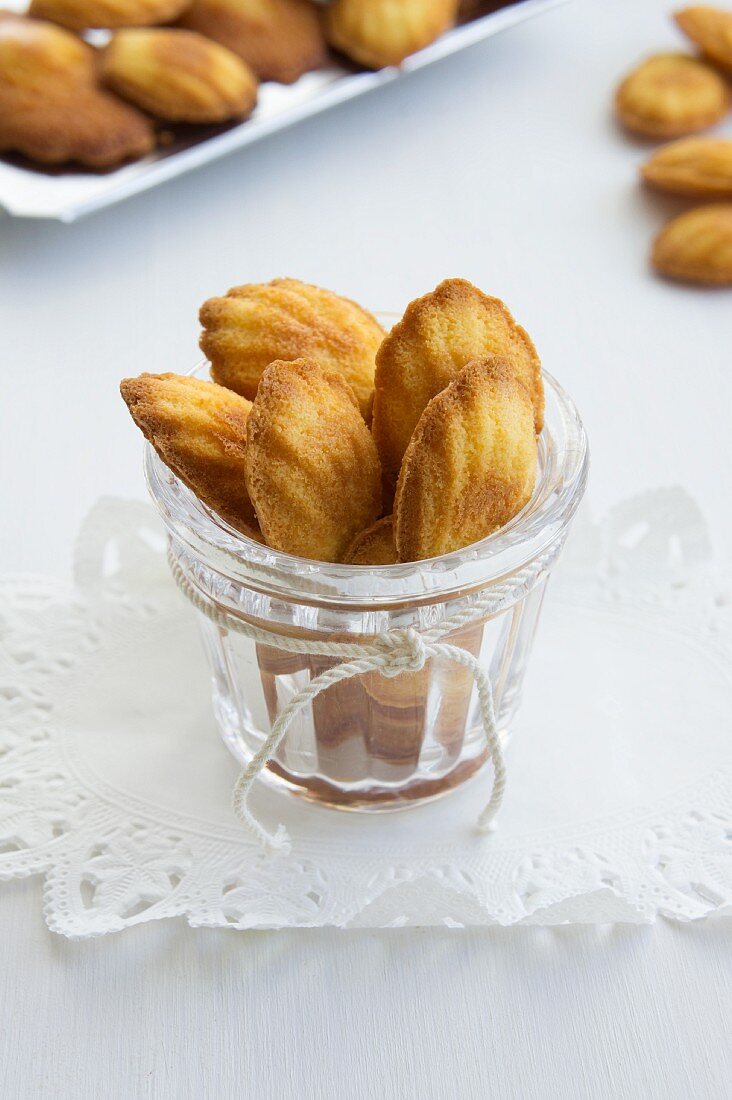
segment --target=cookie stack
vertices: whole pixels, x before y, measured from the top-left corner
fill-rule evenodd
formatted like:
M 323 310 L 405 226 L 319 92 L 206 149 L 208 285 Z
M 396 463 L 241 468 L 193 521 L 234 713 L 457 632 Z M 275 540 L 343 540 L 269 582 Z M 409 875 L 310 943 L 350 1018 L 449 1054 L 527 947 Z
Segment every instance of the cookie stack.
M 412 303 L 388 335 L 374 317 L 351 300 L 291 278 L 240 287 L 203 304 L 201 346 L 211 363 L 212 382 L 173 374 L 145 375 L 122 382 L 122 394 L 133 417 L 163 461 L 209 507 L 239 532 L 278 550 L 304 558 L 371 567 L 438 557 L 479 541 L 508 523 L 531 499 L 537 471 L 537 434 L 542 428 L 544 399 L 540 362 L 533 343 L 502 302 L 461 279 L 450 279 Z

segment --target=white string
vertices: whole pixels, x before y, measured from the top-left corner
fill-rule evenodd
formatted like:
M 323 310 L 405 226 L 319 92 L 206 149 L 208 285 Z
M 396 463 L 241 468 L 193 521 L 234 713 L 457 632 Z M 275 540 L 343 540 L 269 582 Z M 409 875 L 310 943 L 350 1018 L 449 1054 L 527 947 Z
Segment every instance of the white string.
M 170 549 L 168 557 L 173 576 L 180 590 L 198 610 L 223 628 L 239 633 L 256 642 L 287 652 L 341 658 L 342 662 L 318 675 L 293 696 L 277 717 L 267 737 L 237 779 L 232 796 L 234 813 L 267 849 L 290 852 L 289 836 L 281 824 L 273 836 L 263 828 L 248 806 L 249 793 L 257 777 L 276 752 L 297 713 L 319 694 L 338 682 L 373 671 L 387 677 L 420 671 L 430 657 L 442 657 L 462 665 L 472 673 L 476 686 L 487 747 L 494 766 L 494 779 L 490 799 L 478 817 L 478 828 L 485 831 L 492 829 L 503 799 L 506 779 L 505 765 L 497 729 L 491 681 L 476 658 L 461 647 L 442 641 L 444 637 L 478 619 L 496 613 L 526 584 L 535 579 L 559 551 L 553 547 L 542 556 L 504 582 L 493 586 L 489 595 L 481 597 L 423 633 L 411 628 L 388 631 L 367 644 L 325 642 L 295 638 L 257 627 L 214 603 L 191 582 Z

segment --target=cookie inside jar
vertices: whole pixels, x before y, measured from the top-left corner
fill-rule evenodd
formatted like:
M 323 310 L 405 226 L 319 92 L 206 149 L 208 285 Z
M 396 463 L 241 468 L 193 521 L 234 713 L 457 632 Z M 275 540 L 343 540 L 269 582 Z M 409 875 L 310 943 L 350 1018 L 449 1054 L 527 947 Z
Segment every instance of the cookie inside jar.
M 541 366 L 534 344 L 503 303 L 462 279 L 447 280 L 409 306 L 400 321 L 373 315 L 351 300 L 288 278 L 247 285 L 202 306 L 202 346 L 213 356 L 186 385 L 154 374 L 124 381 L 122 390 L 131 413 L 148 440 L 146 468 L 151 493 L 168 527 L 174 574 L 198 609 L 213 676 L 214 710 L 226 743 L 243 765 L 262 758 L 263 778 L 271 785 L 338 808 L 377 811 L 405 807 L 446 794 L 491 763 L 485 730 L 486 682 L 499 742 L 505 742 L 517 707 L 546 582 L 584 487 L 587 466 L 584 435 L 572 403 Z M 274 746 L 268 740 L 286 716 L 288 730 Z

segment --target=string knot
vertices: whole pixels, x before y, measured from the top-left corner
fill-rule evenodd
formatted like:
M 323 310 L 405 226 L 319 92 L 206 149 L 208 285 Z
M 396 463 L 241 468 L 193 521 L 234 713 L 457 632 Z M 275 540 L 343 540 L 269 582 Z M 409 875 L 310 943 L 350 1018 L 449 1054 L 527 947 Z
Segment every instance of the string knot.
M 409 628 L 393 630 L 382 636 L 380 641 L 388 657 L 388 663 L 383 666 L 379 670 L 383 676 L 390 678 L 395 677 L 404 672 L 418 672 L 423 668 L 429 655 L 428 651 L 421 634 L 413 628 Z
M 481 829 L 489 828 L 502 802 L 506 778 L 502 749 L 497 729 L 490 678 L 476 657 L 466 650 L 445 640 L 453 632 L 471 623 L 485 620 L 498 612 L 514 591 L 518 591 L 526 576 L 533 578 L 556 557 L 557 547 L 553 548 L 490 594 L 428 632 L 427 638 L 412 628 L 389 630 L 369 644 L 344 646 L 339 643 L 325 644 L 283 635 L 259 627 L 218 606 L 189 580 L 171 547 L 169 557 L 173 577 L 183 593 L 201 613 L 220 626 L 249 638 L 255 642 L 290 652 L 335 657 L 337 662 L 314 677 L 290 698 L 277 717 L 260 747 L 240 774 L 232 794 L 235 814 L 254 834 L 268 851 L 287 855 L 291 849 L 289 837 L 282 826 L 271 836 L 259 823 L 247 804 L 250 789 L 262 770 L 276 753 L 296 715 L 323 691 L 344 680 L 376 671 L 386 677 L 395 677 L 406 672 L 419 672 L 431 656 L 455 661 L 471 671 L 476 685 L 487 751 L 494 765 L 493 789 L 489 803 L 481 813 L 479 823 Z

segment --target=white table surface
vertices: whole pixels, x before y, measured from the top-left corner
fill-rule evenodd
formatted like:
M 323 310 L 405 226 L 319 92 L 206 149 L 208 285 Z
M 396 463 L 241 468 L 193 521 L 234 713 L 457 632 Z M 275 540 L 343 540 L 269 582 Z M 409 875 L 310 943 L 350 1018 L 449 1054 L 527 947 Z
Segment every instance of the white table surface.
M 4 380 L 0 464 L 0 569 L 65 574 L 78 522 L 99 495 L 143 496 L 139 442 L 116 392 L 125 373 L 186 369 L 197 359 L 197 308 L 204 298 L 237 283 L 290 274 L 334 288 L 377 308 L 397 309 L 447 275 L 463 275 L 506 299 L 583 411 L 594 454 L 590 498 L 599 512 L 631 493 L 666 484 L 683 484 L 704 507 L 718 552 L 728 554 L 732 536 L 729 505 L 732 291 L 704 292 L 663 284 L 646 271 L 648 243 L 666 216 L 684 204 L 642 193 L 634 172 L 645 151 L 616 132 L 607 107 L 617 77 L 645 53 L 678 45 L 665 0 L 579 0 L 409 79 L 208 168 L 76 225 L 0 221 L 0 335 Z M 9 1098 L 327 1098 L 718 1098 L 732 1096 L 730 921 L 683 926 L 367 933 L 235 933 L 190 930 L 183 924 L 146 925 L 100 941 L 72 944 L 51 935 L 42 922 L 39 881 L 5 884 L 0 892 L 0 1096 Z

